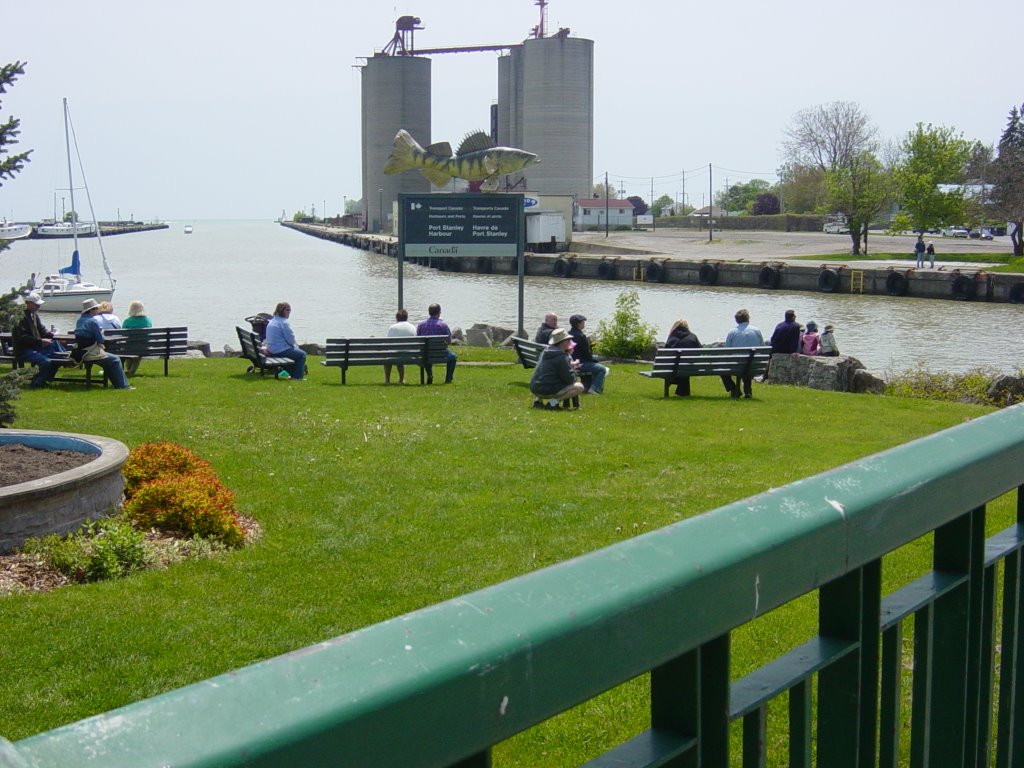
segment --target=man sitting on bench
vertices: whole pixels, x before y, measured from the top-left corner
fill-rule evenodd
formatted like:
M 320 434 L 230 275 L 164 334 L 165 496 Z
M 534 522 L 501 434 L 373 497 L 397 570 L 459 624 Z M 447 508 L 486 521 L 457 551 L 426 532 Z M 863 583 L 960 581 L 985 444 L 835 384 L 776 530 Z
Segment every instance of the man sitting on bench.
M 37 366 L 37 371 L 27 388 L 33 389 L 45 387 L 55 376 L 64 359 L 67 359 L 67 352 L 55 338 L 53 333 L 47 330 L 38 316 L 38 311 L 45 301 L 36 293 L 30 293 L 25 299 L 24 316 L 14 329 L 12 336 L 15 357 L 19 362 Z
M 550 345 L 542 352 L 530 380 L 530 390 L 535 396 L 534 407 L 557 410 L 561 402 L 578 397 L 583 391 L 583 385 L 577 381 L 569 352 L 571 337 L 566 330 L 559 328 L 553 331 L 550 337 Z

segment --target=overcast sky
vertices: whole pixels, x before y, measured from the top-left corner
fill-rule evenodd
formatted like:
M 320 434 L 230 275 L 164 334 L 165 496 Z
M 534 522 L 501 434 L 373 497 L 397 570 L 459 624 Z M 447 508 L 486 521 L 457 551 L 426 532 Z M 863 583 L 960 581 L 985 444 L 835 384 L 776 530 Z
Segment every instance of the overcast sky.
M 415 34 L 418 48 L 521 42 L 540 18 L 534 0 L 422 0 L 378 3 L 179 0 L 174 3 L 47 0 L 7 0 L 3 12 L 3 62 L 28 61 L 27 73 L 2 99 L 1 120 L 12 114 L 22 119 L 21 149 L 33 148 L 32 162 L 20 176 L 0 187 L 0 216 L 29 221 L 52 215 L 55 190 L 67 186 L 60 98 L 67 96 L 97 217 L 151 219 L 273 218 L 302 209 L 336 214 L 346 198 L 361 197 L 359 61 L 388 44 L 398 15 L 418 15 L 426 29 Z M 953 127 L 972 140 L 995 144 L 1011 107 L 1024 101 L 1020 58 L 1010 31 L 1020 20 L 1020 0 L 956 3 L 943 0 L 862 0 L 856 4 L 798 0 L 720 3 L 647 0 L 642 3 L 550 0 L 547 29 L 570 28 L 573 35 L 595 40 L 595 173 L 648 200 L 654 178 L 654 196 L 686 194 L 699 207 L 708 189 L 708 163 L 714 166 L 714 187 L 758 177 L 774 181 L 783 132 L 797 110 L 836 100 L 855 101 L 875 121 L 883 138 L 901 139 L 918 121 Z M 437 55 L 433 62 L 433 140 L 457 142 L 467 131 L 487 128 L 490 103 L 496 99 L 497 53 Z

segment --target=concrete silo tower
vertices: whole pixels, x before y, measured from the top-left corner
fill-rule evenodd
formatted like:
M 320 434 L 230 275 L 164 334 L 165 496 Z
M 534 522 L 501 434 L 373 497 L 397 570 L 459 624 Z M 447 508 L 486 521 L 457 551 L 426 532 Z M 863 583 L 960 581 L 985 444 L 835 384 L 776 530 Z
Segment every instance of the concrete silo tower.
M 572 194 L 584 198 L 591 197 L 593 182 L 593 41 L 580 38 L 569 38 L 567 28 L 553 36 L 528 39 L 499 60 L 497 122 L 497 144 L 518 147 L 537 154 L 542 162 L 526 171 L 526 187 L 531 191 L 543 194 Z
M 392 150 L 395 134 L 403 128 L 425 147 L 431 141 L 431 61 L 427 58 L 410 55 L 413 30 L 420 29 L 418 17 L 401 17 L 396 25 L 396 36 L 383 51 L 368 59 L 362 70 L 362 182 L 365 220 L 369 232 L 382 230 L 390 234 L 392 204 L 400 193 L 430 193 L 430 184 L 420 173 L 404 173 L 388 176 L 382 171 Z

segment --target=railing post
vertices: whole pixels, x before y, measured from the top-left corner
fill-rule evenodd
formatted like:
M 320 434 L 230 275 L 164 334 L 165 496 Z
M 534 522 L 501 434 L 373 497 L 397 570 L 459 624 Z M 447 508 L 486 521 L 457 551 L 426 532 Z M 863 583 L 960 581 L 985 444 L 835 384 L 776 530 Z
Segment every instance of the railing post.
M 976 703 L 968 700 L 969 693 L 977 694 L 977 685 L 968 681 L 976 676 L 978 643 L 975 638 L 981 620 L 973 616 L 980 611 L 980 592 L 972 610 L 972 593 L 975 589 L 971 577 L 979 560 L 983 567 L 984 549 L 984 507 L 971 511 L 935 530 L 934 570 L 965 574 L 969 579 L 936 600 L 933 609 L 934 626 L 931 673 L 932 680 L 931 699 L 928 703 L 929 735 L 929 765 L 965 766 L 965 757 L 970 753 L 973 763 L 974 745 L 967 742 L 968 735 L 976 735 L 976 726 L 968 727 L 968 720 L 977 720 Z M 973 660 L 968 657 L 973 649 L 975 656 Z M 980 568 L 976 580 L 982 581 Z
M 651 671 L 651 724 L 654 729 L 667 731 L 680 736 L 699 737 L 701 721 L 700 700 L 701 693 L 700 649 L 695 649 Z M 698 764 L 699 749 L 692 749 L 680 758 L 677 768 L 695 768 Z
M 703 768 L 716 768 L 729 764 L 730 634 L 725 634 L 700 647 L 700 682 L 701 696 L 700 737 L 698 745 L 699 765 Z
M 1021 649 L 1020 632 L 1024 624 L 1021 613 L 1021 602 L 1024 596 L 1024 558 L 1020 548 L 1005 558 L 1003 585 L 1001 652 L 996 763 L 997 768 L 1009 768 L 1024 763 L 1024 707 L 1022 703 L 1024 676 L 1024 654 Z M 1024 526 L 1024 486 L 1017 489 L 1017 528 Z
M 880 654 L 879 656 L 881 589 L 881 560 L 875 560 L 862 567 L 860 626 L 860 665 L 861 669 L 859 718 L 860 718 L 859 768 L 872 768 L 876 765 L 877 727 Z
M 857 768 L 860 737 L 859 713 L 862 652 L 858 650 L 850 653 L 822 670 L 818 677 L 818 724 L 817 757 L 818 764 L 832 768 Z M 863 569 L 858 568 L 821 587 L 819 591 L 819 634 L 825 637 L 859 640 L 862 634 L 863 594 Z

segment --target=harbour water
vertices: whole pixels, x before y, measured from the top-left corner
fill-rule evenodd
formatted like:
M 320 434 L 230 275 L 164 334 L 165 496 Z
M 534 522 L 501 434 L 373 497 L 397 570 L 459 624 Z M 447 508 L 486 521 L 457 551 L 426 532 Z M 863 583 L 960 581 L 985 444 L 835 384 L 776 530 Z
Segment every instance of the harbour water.
M 302 235 L 270 221 L 194 221 L 173 223 L 169 229 L 105 239 L 103 244 L 116 281 L 115 312 L 123 316 L 131 299 L 143 300 L 155 325 L 188 325 L 191 339 L 208 341 L 215 350 L 238 345 L 233 328 L 258 312 L 271 312 L 278 301 L 288 301 L 293 307 L 291 321 L 300 342 L 323 342 L 327 337 L 383 335 L 393 320 L 397 299 L 397 264 L 394 259 Z M 663 338 L 674 320 L 684 317 L 704 344 L 725 338 L 737 308 L 746 307 L 767 338 L 787 308 L 795 309 L 800 322 L 833 323 L 842 353 L 856 356 L 870 369 L 882 374 L 904 371 L 921 364 L 931 370 L 960 371 L 981 367 L 1012 374 L 1021 364 L 1024 334 L 1020 305 L 815 293 L 789 293 L 747 289 L 638 283 L 642 316 Z M 404 300 L 413 320 L 424 318 L 428 304 L 438 302 L 448 323 L 466 328 L 477 322 L 517 327 L 518 293 L 516 276 L 443 272 L 415 265 L 405 265 Z M 529 276 L 525 286 L 525 327 L 532 333 L 547 310 L 556 311 L 563 319 L 576 312 L 586 315 L 591 333 L 614 313 L 616 298 L 629 283 Z M 22 285 L 33 272 L 44 275 L 70 263 L 71 241 L 19 240 L 0 256 L 0 286 Z M 96 282 L 104 275 L 95 239 L 79 243 L 86 279 Z M 73 326 L 75 315 L 41 313 L 45 322 L 66 331 Z M 185 225 L 193 226 L 193 234 L 184 234 Z

